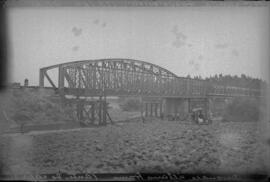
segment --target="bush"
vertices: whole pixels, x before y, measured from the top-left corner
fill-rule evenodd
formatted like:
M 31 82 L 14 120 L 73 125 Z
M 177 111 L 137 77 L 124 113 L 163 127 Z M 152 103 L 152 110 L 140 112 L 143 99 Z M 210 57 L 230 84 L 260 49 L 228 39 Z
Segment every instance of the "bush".
M 60 102 L 58 101 L 54 103 L 48 98 L 43 96 L 39 93 L 34 93 L 30 91 L 24 90 L 14 90 L 13 95 L 10 100 L 10 106 L 8 112 L 8 114 L 12 120 L 13 120 L 19 124 L 21 123 L 30 124 L 42 122 L 46 121 L 56 121 L 54 122 L 61 121 L 59 122 L 65 121 L 69 121 L 74 119 L 72 116 L 73 113 L 71 108 L 68 106 L 62 106 Z
M 226 121 L 230 121 L 237 122 L 235 121 L 243 122 L 258 121 L 261 114 L 261 106 L 260 101 L 252 98 L 235 98 L 233 101 L 226 106 L 223 118 Z
M 128 98 L 127 100 L 126 98 L 122 104 L 120 104 L 120 108 L 124 111 L 139 111 L 141 106 L 140 104 L 140 100 L 138 99 L 132 98 Z
M 15 113 L 14 114 L 12 118 L 14 120 L 20 123 L 25 123 L 23 122 L 31 121 L 33 118 L 33 113 L 29 111 L 23 110 L 20 111 Z

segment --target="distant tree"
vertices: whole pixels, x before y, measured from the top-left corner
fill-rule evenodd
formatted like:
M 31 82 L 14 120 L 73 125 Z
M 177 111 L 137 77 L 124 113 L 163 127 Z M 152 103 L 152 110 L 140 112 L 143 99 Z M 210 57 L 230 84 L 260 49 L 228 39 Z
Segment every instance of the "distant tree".
M 218 81 L 218 77 L 216 73 L 214 76 L 214 82 L 217 82 Z
M 222 80 L 223 76 L 222 74 L 219 74 L 219 79 Z
M 223 115 L 223 119 L 228 121 L 245 122 L 251 121 L 255 122 L 259 120 L 259 116 L 262 114 L 262 110 L 263 111 L 259 101 L 253 98 L 234 98 L 232 102 L 226 106 L 225 111 Z
M 207 77 L 204 79 L 210 82 L 210 83 L 215 84 L 229 86 L 240 87 L 256 89 L 266 89 L 267 85 L 267 83 L 261 79 L 255 78 L 253 78 L 244 74 L 241 74 L 240 77 L 236 75 L 226 75 L 218 74 L 220 75 L 215 74 L 214 76 Z M 201 78 L 199 75 L 199 79 Z

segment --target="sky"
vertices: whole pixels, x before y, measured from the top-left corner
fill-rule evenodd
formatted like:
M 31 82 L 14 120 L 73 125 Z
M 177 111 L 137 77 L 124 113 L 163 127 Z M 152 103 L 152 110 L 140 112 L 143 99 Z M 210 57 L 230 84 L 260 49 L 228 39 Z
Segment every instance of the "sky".
M 206 77 L 216 74 L 246 75 L 267 80 L 269 67 L 269 26 L 269 7 L 213 7 L 86 7 L 13 7 L 8 10 L 9 72 L 10 82 L 22 82 L 27 77 L 30 85 L 38 85 L 39 75 L 39 68 L 71 61 L 110 58 L 126 58 L 140 60 L 156 64 L 167 69 L 180 76 L 199 76 Z

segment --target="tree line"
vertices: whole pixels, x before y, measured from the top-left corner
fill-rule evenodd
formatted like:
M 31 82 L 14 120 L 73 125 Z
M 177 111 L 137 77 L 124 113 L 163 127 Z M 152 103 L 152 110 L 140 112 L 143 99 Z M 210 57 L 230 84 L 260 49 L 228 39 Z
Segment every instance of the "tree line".
M 267 84 L 266 81 L 258 78 L 254 78 L 246 75 L 244 74 L 239 75 L 241 76 L 233 75 L 235 76 L 229 75 L 216 74 L 213 76 L 207 77 L 204 79 L 200 76 L 194 76 L 193 79 L 203 80 L 209 81 L 210 83 L 219 85 L 230 86 L 247 88 L 254 89 L 266 89 Z M 187 78 L 191 78 L 190 74 L 189 76 L 188 74 Z

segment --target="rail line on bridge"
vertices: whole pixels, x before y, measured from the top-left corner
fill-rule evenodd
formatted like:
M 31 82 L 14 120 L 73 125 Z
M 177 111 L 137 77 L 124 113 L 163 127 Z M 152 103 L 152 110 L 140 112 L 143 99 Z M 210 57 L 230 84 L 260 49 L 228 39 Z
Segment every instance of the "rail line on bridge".
M 77 103 L 77 110 L 78 118 L 87 118 L 92 121 L 98 119 L 103 124 L 109 116 L 106 107 L 106 96 L 139 96 L 147 99 L 142 99 L 143 105 L 143 109 L 142 114 L 148 115 L 159 115 L 164 115 L 167 105 L 164 110 L 164 104 L 162 98 L 180 99 L 185 100 L 189 103 L 194 99 L 200 99 L 207 103 L 207 98 L 212 97 L 238 97 L 242 96 L 253 97 L 259 97 L 263 95 L 262 90 L 226 86 L 218 85 L 214 85 L 207 81 L 188 78 L 180 77 L 166 69 L 154 64 L 138 60 L 117 58 L 113 59 L 108 59 L 88 60 L 71 62 L 49 66 L 40 69 L 40 75 L 39 86 L 44 87 L 46 78 L 53 88 L 57 89 L 62 98 L 66 98 L 68 94 L 76 97 L 78 101 L 71 101 Z M 80 97 L 98 97 L 97 101 L 85 101 L 79 103 Z M 55 79 L 49 75 L 49 70 L 57 70 L 59 76 Z M 88 105 L 89 110 L 85 109 L 85 105 Z M 205 104 L 204 108 L 207 108 L 207 104 Z M 158 98 L 156 99 L 148 99 L 150 98 Z M 180 105 L 176 103 L 175 105 Z

